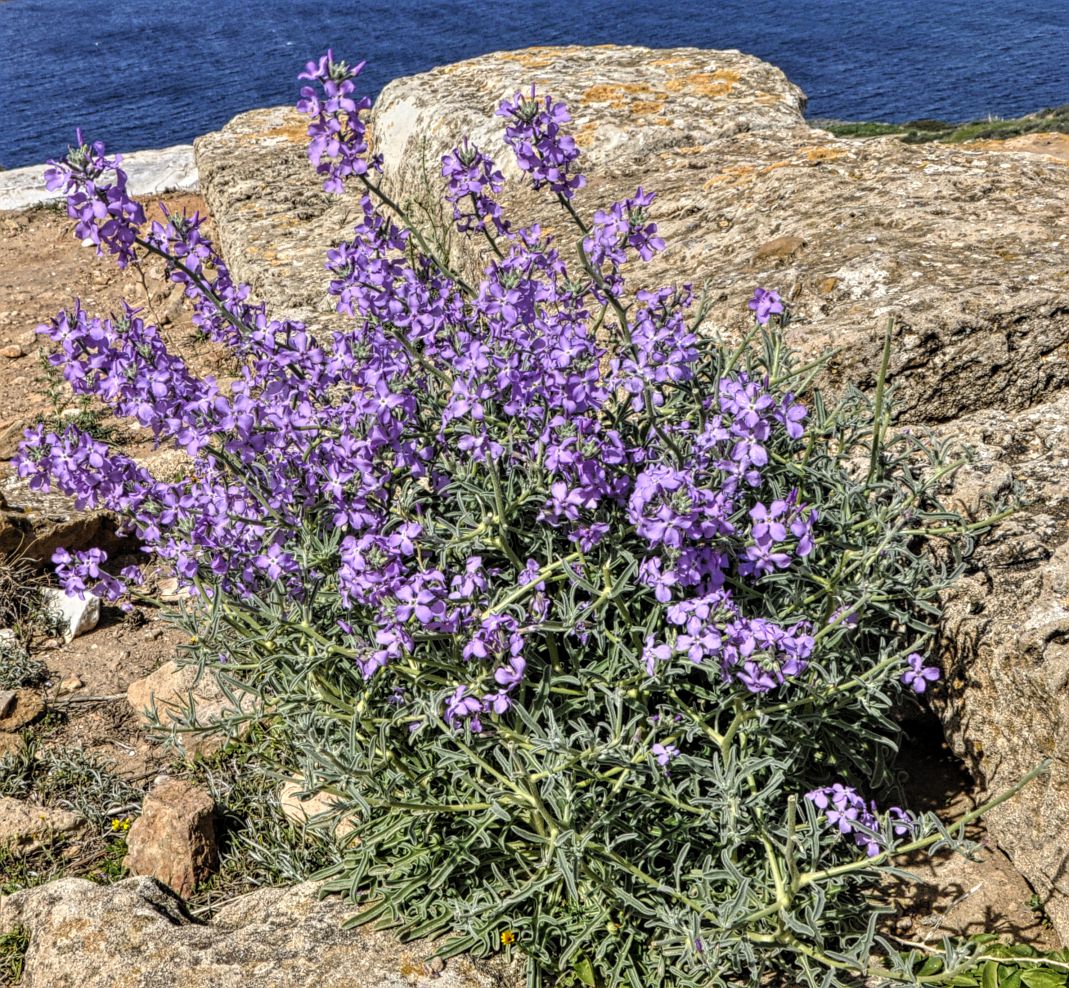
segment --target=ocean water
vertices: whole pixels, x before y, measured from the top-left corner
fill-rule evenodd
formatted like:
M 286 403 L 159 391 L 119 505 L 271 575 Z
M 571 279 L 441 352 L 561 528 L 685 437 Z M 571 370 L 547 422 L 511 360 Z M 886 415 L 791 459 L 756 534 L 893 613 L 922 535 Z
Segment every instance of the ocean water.
M 294 101 L 302 64 L 330 46 L 347 61 L 368 60 L 362 80 L 372 95 L 392 78 L 491 51 L 549 44 L 633 44 L 741 49 L 777 64 L 808 93 L 810 116 L 898 121 L 926 117 L 961 120 L 991 115 L 1010 116 L 1069 102 L 1069 0 L 661 0 L 559 0 L 426 2 L 401 0 L 330 3 L 310 0 L 171 0 L 167 3 L 123 0 L 0 0 L 0 165 L 8 168 L 37 163 L 62 152 L 80 125 L 88 137 L 123 151 L 187 142 L 246 109 Z

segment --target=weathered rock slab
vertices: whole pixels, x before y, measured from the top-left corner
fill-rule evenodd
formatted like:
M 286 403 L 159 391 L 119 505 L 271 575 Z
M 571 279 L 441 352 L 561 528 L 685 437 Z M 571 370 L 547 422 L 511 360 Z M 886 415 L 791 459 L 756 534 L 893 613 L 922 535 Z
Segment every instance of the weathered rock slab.
M 148 676 L 131 683 L 127 690 L 127 701 L 144 726 L 153 726 L 157 721 L 162 726 L 184 726 L 191 722 L 207 729 L 237 712 L 237 704 L 230 700 L 210 670 L 199 676 L 194 665 L 180 665 L 171 659 Z M 226 743 L 227 737 L 224 727 L 218 729 L 178 733 L 175 740 L 189 753 L 206 754 L 219 749 Z
M 777 69 L 738 53 L 608 47 L 545 49 L 489 55 L 388 84 L 370 116 L 374 151 L 384 154 L 388 187 L 398 201 L 433 201 L 441 188 L 437 162 L 466 132 L 514 174 L 495 111 L 500 99 L 535 84 L 569 103 L 589 185 L 575 197 L 584 214 L 641 186 L 658 192 L 652 213 L 670 248 L 631 276 L 633 288 L 688 281 L 709 286 L 713 304 L 710 324 L 738 332 L 746 322 L 745 302 L 756 284 L 777 289 L 792 301 L 792 343 L 809 355 L 839 347 L 824 384 L 872 383 L 887 318 L 897 319 L 892 373 L 902 411 L 917 420 L 941 421 L 985 406 L 995 394 L 1003 407 L 1021 409 L 1069 382 L 1069 270 L 1063 261 L 1069 240 L 1069 167 L 1050 156 L 933 144 L 908 146 L 893 138 L 865 141 L 839 139 L 804 124 L 804 97 Z M 357 218 L 355 198 L 326 196 L 305 157 L 305 119 L 285 107 L 243 114 L 195 144 L 202 185 L 233 272 L 269 301 L 275 314 L 303 319 L 319 329 L 332 320 L 323 256 Z M 574 234 L 550 197 L 511 183 L 501 198 L 517 223 L 541 220 L 571 245 Z
M 57 492 L 48 493 L 30 490 L 27 484 L 14 475 L 5 479 L 0 490 L 0 558 L 7 556 L 47 565 L 56 549 L 62 547 L 74 551 L 97 547 L 110 552 L 130 550 L 132 542 L 117 535 L 117 517 L 104 510 L 79 511 L 73 500 Z
M 993 795 L 1013 784 L 1044 758 L 1052 759 L 1051 771 L 989 816 L 988 830 L 1032 885 L 1061 936 L 1069 936 L 1069 483 L 1069 392 L 1064 391 L 1022 412 L 1010 415 L 997 408 L 968 415 L 945 428 L 974 460 L 959 484 L 977 509 L 985 497 L 1017 496 L 1022 509 L 983 539 L 972 562 L 974 570 L 946 593 L 940 657 L 947 681 L 934 697 L 949 739 L 986 792 Z
M 36 690 L 25 688 L 0 692 L 0 732 L 14 732 L 20 730 L 36 720 L 46 709 L 42 695 Z
M 478 962 L 461 957 L 448 961 L 440 974 L 424 975 L 424 959 L 434 948 L 420 943 L 402 945 L 389 935 L 368 930 L 341 930 L 341 925 L 355 910 L 336 899 L 319 900 L 315 884 L 258 891 L 220 909 L 209 926 L 193 923 L 177 896 L 151 879 L 135 878 L 105 887 L 72 877 L 0 898 L 0 931 L 22 926 L 30 936 L 21 988 L 305 988 L 318 985 L 345 988 L 519 988 L 524 979 L 498 961 Z
M 129 175 L 128 190 L 135 196 L 152 196 L 168 191 L 195 191 L 198 187 L 198 178 L 191 145 L 177 145 L 168 148 L 144 150 L 124 155 L 122 165 Z M 0 211 L 21 209 L 61 199 L 63 193 L 47 191 L 43 177 L 46 166 L 42 164 L 0 172 Z

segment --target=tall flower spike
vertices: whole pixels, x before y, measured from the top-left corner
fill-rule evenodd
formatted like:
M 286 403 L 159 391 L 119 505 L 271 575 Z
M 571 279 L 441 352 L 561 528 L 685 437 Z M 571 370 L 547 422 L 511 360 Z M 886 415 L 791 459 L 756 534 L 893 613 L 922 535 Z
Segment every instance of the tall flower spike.
M 74 232 L 84 243 L 96 245 L 97 253 L 102 255 L 106 250 L 115 256 L 120 267 L 124 268 L 136 258 L 135 244 L 146 218 L 142 206 L 130 197 L 126 191 L 127 175 L 120 167 L 121 156 L 106 158 L 104 144 L 98 141 L 89 146 L 83 141 L 82 132 L 77 130 L 77 147 L 69 147 L 65 159 L 49 161 L 45 174 L 46 188 L 51 191 L 62 190 L 67 194 L 67 215 L 76 220 Z
M 313 86 L 303 86 L 296 110 L 313 118 L 307 129 L 308 136 L 312 138 L 308 151 L 309 158 L 319 174 L 325 175 L 324 191 L 341 194 L 344 190 L 344 179 L 351 175 L 365 175 L 369 169 L 381 170 L 381 156 L 367 159 L 369 148 L 366 139 L 366 125 L 360 115 L 373 105 L 369 96 L 354 98 L 355 80 L 366 64 L 362 61 L 351 68 L 344 62 L 336 62 L 331 49 L 316 62 L 309 62 L 299 78 L 320 83 L 323 95 Z
M 442 174 L 448 181 L 445 199 L 453 205 L 455 223 L 461 232 L 481 232 L 487 228 L 487 220 L 491 221 L 497 233 L 504 234 L 509 231 L 509 223 L 504 217 L 502 208 L 494 197 L 504 188 L 504 178 L 491 158 L 466 140 L 442 158 Z

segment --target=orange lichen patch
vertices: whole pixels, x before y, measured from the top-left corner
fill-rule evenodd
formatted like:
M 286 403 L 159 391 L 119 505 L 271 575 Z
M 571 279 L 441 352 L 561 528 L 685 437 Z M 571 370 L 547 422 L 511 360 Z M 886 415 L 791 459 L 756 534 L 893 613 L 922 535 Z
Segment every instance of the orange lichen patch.
M 695 145 L 693 146 L 686 146 L 675 148 L 674 153 L 687 156 L 700 154 L 708 150 L 707 146 L 699 145 Z
M 707 190 L 719 184 L 727 184 L 733 186 L 737 186 L 753 180 L 756 170 L 753 165 L 741 165 L 732 167 L 708 179 L 703 185 L 703 189 Z
M 663 108 L 662 103 L 657 101 L 634 101 L 629 105 L 630 114 L 640 116 L 660 113 Z
M 764 175 L 782 168 L 791 167 L 793 163 L 787 160 L 781 160 L 761 168 L 759 174 Z
M 819 294 L 824 295 L 828 295 L 835 291 L 839 284 L 840 279 L 835 277 L 827 277 L 820 282 L 817 289 Z
M 259 140 L 280 137 L 293 143 L 305 143 L 308 139 L 307 128 L 308 124 L 306 120 L 300 119 L 294 119 L 262 131 L 253 132 L 248 135 L 251 140 Z
M 846 156 L 846 152 L 841 149 L 823 146 L 825 147 L 807 147 L 800 149 L 807 159 L 814 162 L 835 160 Z
M 600 128 L 598 123 L 594 122 L 588 122 L 576 128 L 573 132 L 573 136 L 577 144 L 582 148 L 588 148 L 594 146 Z
M 664 87 L 673 92 L 685 92 L 689 94 L 716 97 L 728 95 L 741 77 L 740 73 L 734 70 L 721 69 L 711 73 L 693 73 L 679 78 L 667 80 Z
M 761 91 L 754 95 L 755 101 L 763 105 L 774 105 L 781 102 L 781 97 L 775 94 Z
M 580 97 L 580 102 L 618 102 L 625 96 L 631 96 L 644 95 L 662 99 L 667 98 L 662 94 L 656 94 L 651 86 L 641 83 L 624 83 L 620 84 L 600 84 L 589 87 Z

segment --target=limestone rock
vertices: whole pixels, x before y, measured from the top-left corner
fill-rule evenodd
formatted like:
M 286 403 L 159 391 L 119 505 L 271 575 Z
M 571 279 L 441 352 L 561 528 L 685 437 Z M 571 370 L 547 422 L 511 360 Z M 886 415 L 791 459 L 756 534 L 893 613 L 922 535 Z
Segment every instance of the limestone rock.
M 171 891 L 148 878 L 132 878 L 107 887 L 69 877 L 0 899 L 0 930 L 23 926 L 30 938 L 21 988 L 306 988 L 311 985 L 356 988 L 521 988 L 523 977 L 499 961 L 475 961 L 462 957 L 449 960 L 439 976 L 424 976 L 424 959 L 434 948 L 421 942 L 402 944 L 388 934 L 365 929 L 340 929 L 354 909 L 335 898 L 319 899 L 316 884 L 257 891 L 222 908 L 208 926 L 194 923 Z
M 1069 237 L 1069 167 L 1052 157 L 935 144 L 907 145 L 893 138 L 864 141 L 837 139 L 804 123 L 804 96 L 775 68 L 737 52 L 607 47 L 530 50 L 485 56 L 387 84 L 370 117 L 375 151 L 384 154 L 390 191 L 399 200 L 434 197 L 441 186 L 437 162 L 466 132 L 495 158 L 508 177 L 516 171 L 493 112 L 500 100 L 534 84 L 568 102 L 588 184 L 575 199 L 584 214 L 642 186 L 659 194 L 651 212 L 670 248 L 630 276 L 633 288 L 688 281 L 711 286 L 710 324 L 735 334 L 747 324 L 746 302 L 756 284 L 778 289 L 793 305 L 792 343 L 806 355 L 840 349 L 824 376 L 825 387 L 872 383 L 887 318 L 896 317 L 892 374 L 902 414 L 917 420 L 942 421 L 985 407 L 996 394 L 1002 407 L 1019 410 L 1069 382 L 1069 271 L 1063 260 Z M 275 315 L 300 317 L 321 329 L 333 319 L 323 262 L 325 250 L 348 233 L 356 218 L 355 197 L 328 197 L 305 159 L 305 120 L 294 111 L 282 108 L 245 113 L 195 144 L 202 186 L 233 272 L 268 300 Z M 551 198 L 511 182 L 501 199 L 517 224 L 540 219 L 569 245 L 573 234 Z
M 57 548 L 64 547 L 72 551 L 98 547 L 112 554 L 130 551 L 131 542 L 117 535 L 117 519 L 111 513 L 101 510 L 81 511 L 76 508 L 73 500 L 55 492 L 47 493 L 30 490 L 25 482 L 16 477 L 10 477 L 3 482 L 4 503 L 0 503 L 0 556 L 18 556 L 46 566 Z
M 197 174 L 190 145 L 178 145 L 169 148 L 144 150 L 123 155 L 123 167 L 129 175 L 129 192 L 136 197 L 154 196 L 171 190 L 194 191 L 198 188 Z M 44 185 L 44 164 L 0 172 L 0 211 L 21 209 L 41 203 L 62 198 L 62 193 L 47 191 Z
M 934 694 L 949 740 L 989 796 L 1012 785 L 1046 756 L 1053 759 L 1051 774 L 1035 780 L 1023 794 L 993 811 L 987 829 L 1035 889 L 1048 915 L 1063 937 L 1069 932 L 1069 483 L 1069 392 L 1064 391 L 1015 415 L 994 408 L 966 416 L 941 431 L 954 437 L 976 460 L 963 482 L 971 502 L 982 493 L 974 484 L 1017 495 L 1024 507 L 983 539 L 971 564 L 977 571 L 947 591 L 940 649 L 946 684 Z
M 36 805 L 27 801 L 8 797 L 0 797 L 0 847 L 6 847 L 17 854 L 28 854 L 50 843 L 60 836 L 68 833 L 81 826 L 81 818 L 75 813 L 62 809 Z
M 82 598 L 66 594 L 62 590 L 46 589 L 45 596 L 49 609 L 57 615 L 64 629 L 64 641 L 69 644 L 74 638 L 93 630 L 99 624 L 101 603 L 99 598 L 88 592 Z
M 214 824 L 214 802 L 210 794 L 203 788 L 181 780 L 167 779 L 155 786 L 145 798 L 140 815 L 130 828 L 127 838 L 128 853 L 123 866 L 134 875 L 153 877 L 167 885 L 180 895 L 189 896 L 197 885 L 208 877 L 217 863 L 218 855 Z
M 188 721 L 191 711 L 198 725 L 208 726 L 236 710 L 236 705 L 229 700 L 213 674 L 209 670 L 198 680 L 196 667 L 191 665 L 181 666 L 171 659 L 150 675 L 130 684 L 127 691 L 127 701 L 143 724 L 148 726 L 153 724 L 153 710 L 163 726 L 180 725 Z M 187 752 L 205 754 L 220 749 L 226 742 L 225 732 L 221 729 L 215 731 L 180 733 L 178 739 Z

